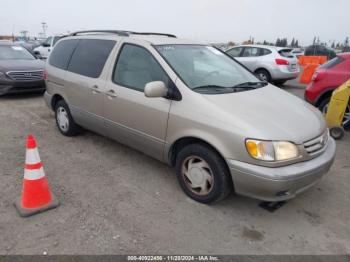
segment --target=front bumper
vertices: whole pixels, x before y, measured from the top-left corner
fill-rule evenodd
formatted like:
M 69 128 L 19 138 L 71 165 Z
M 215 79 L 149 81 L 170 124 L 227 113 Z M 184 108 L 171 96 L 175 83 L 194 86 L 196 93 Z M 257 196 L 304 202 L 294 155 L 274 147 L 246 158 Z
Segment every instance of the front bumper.
M 266 201 L 281 201 L 293 198 L 298 194 L 306 190 L 318 182 L 324 174 L 328 172 L 334 160 L 336 148 L 335 141 L 330 137 L 326 150 L 319 156 L 313 159 L 307 161 L 294 164 L 287 166 L 273 168 L 254 165 L 234 160 L 228 160 L 228 162 L 236 193 L 239 194 Z
M 34 81 L 18 81 L 0 80 L 0 95 L 18 93 L 40 92 L 43 92 L 45 89 L 45 82 L 44 80 Z

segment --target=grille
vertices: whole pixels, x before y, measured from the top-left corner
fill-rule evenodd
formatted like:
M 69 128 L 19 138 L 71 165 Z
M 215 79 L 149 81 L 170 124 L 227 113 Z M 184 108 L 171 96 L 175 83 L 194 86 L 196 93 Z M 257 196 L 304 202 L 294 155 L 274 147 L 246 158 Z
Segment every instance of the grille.
M 327 144 L 329 136 L 329 133 L 328 128 L 323 134 L 315 138 L 308 141 L 303 144 L 306 151 L 311 155 L 317 154 L 318 153 L 322 151 Z
M 7 75 L 12 79 L 16 81 L 34 81 L 43 80 L 43 70 L 37 70 L 35 71 L 15 71 L 7 72 Z

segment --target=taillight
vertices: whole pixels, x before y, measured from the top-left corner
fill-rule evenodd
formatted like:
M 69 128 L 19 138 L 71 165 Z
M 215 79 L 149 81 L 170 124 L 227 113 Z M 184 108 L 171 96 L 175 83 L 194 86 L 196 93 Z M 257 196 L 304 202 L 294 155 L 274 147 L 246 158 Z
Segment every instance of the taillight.
M 43 76 L 44 80 L 47 80 L 48 76 L 47 70 L 45 69 L 43 73 Z
M 284 59 L 275 59 L 276 64 L 279 65 L 289 65 L 289 61 L 288 61 Z
M 325 73 L 324 71 L 315 71 L 315 73 L 313 75 L 311 80 L 314 82 L 321 80 L 323 77 L 324 79 Z

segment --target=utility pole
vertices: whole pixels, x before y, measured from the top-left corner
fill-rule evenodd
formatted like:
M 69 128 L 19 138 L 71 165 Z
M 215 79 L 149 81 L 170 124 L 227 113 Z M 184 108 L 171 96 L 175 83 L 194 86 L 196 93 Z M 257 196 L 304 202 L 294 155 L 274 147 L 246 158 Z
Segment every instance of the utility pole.
M 41 25 L 42 23 L 42 32 L 43 30 L 42 34 L 45 39 L 46 37 L 46 31 L 48 27 L 46 22 L 42 22 Z

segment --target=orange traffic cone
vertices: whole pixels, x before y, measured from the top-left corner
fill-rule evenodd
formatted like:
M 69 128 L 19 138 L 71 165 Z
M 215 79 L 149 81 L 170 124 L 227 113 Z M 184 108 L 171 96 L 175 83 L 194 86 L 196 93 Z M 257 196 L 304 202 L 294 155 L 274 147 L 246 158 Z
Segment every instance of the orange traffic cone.
M 27 136 L 26 156 L 25 165 L 24 176 L 21 199 L 18 199 L 14 204 L 18 211 L 20 216 L 25 217 L 29 216 L 57 207 L 59 203 L 50 190 L 47 178 L 45 176 L 44 170 L 40 158 L 35 139 L 32 135 Z

